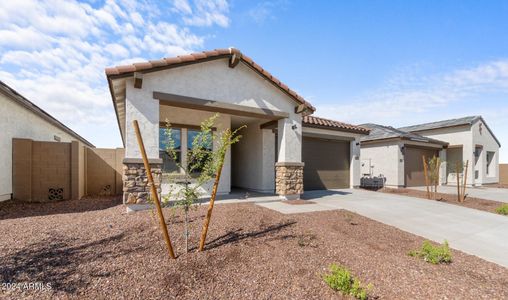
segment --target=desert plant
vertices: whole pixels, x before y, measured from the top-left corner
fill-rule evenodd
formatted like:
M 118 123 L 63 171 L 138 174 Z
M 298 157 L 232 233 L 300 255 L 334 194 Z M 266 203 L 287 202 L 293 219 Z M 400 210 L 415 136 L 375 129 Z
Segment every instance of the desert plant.
M 508 215 L 508 204 L 504 204 L 502 205 L 497 208 L 496 209 L 496 213 L 503 215 Z
M 199 198 L 204 195 L 203 186 L 212 180 L 224 161 L 224 157 L 227 147 L 222 147 L 227 137 L 228 147 L 240 139 L 236 132 L 244 127 L 242 127 L 234 131 L 227 129 L 219 134 L 214 134 L 212 129 L 219 114 L 215 114 L 201 123 L 199 132 L 194 137 L 192 141 L 192 151 L 188 151 L 187 164 L 178 163 L 176 143 L 173 137 L 171 123 L 166 119 L 165 138 L 165 150 L 168 155 L 174 162 L 181 174 L 172 175 L 168 176 L 169 184 L 170 188 L 168 194 L 163 197 L 165 204 L 173 201 L 174 207 L 182 209 L 184 213 L 184 235 L 187 252 L 189 248 L 188 242 L 190 234 L 189 229 L 189 211 L 196 207 Z M 219 148 L 215 151 L 211 151 L 213 140 L 219 140 Z
M 368 292 L 374 287 L 369 283 L 365 288 L 362 284 L 358 279 L 353 277 L 350 271 L 345 267 L 335 264 L 331 264 L 329 267 L 329 273 L 323 274 L 323 279 L 333 290 L 340 291 L 346 295 L 350 295 L 358 299 L 364 300 L 368 298 Z
M 418 257 L 423 259 L 428 262 L 433 264 L 450 263 L 452 260 L 452 256 L 447 240 L 444 241 L 443 245 L 434 246 L 429 240 L 424 241 L 420 250 L 413 250 L 408 253 L 409 256 Z
M 221 174 L 221 172 L 224 162 L 227 150 L 234 144 L 238 142 L 242 136 L 238 134 L 239 131 L 246 127 L 246 124 L 234 130 L 227 129 L 218 137 L 219 143 L 218 148 L 215 154 L 212 158 L 211 165 L 211 172 L 215 173 L 215 181 L 213 187 L 208 209 L 205 218 L 203 225 L 202 231 L 199 244 L 199 251 L 203 251 L 204 249 L 207 234 L 213 210 L 215 199 L 216 196 Z
M 423 155 L 423 160 L 425 176 L 426 183 L 427 189 L 427 198 L 431 199 L 437 199 L 437 195 L 439 183 L 439 175 L 441 163 L 440 158 L 435 156 L 427 160 Z

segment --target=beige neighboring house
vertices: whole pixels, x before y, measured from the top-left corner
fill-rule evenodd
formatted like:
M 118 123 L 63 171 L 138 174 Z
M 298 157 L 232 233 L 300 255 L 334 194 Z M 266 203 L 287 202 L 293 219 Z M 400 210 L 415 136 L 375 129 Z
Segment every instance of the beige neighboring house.
M 164 121 L 169 120 L 175 129 L 173 133 L 180 152 L 179 159 L 182 164 L 186 164 L 186 153 L 191 150 L 191 141 L 201 121 L 217 112 L 221 114 L 216 123 L 216 130 L 234 129 L 246 124 L 247 128 L 242 132 L 243 138 L 228 152 L 219 187 L 219 193 L 229 193 L 232 187 L 261 192 L 278 193 L 282 198 L 291 199 L 298 198 L 304 189 L 332 189 L 358 186 L 360 181 L 359 138 L 369 132 L 365 128 L 312 116 L 315 108 L 291 89 L 237 49 L 232 48 L 214 50 L 105 69 L 119 126 L 126 153 L 124 161 L 124 203 L 145 203 L 148 192 L 147 186 L 139 186 L 142 162 L 132 123 L 138 120 L 149 160 L 161 181 L 159 187 L 164 195 L 168 188 L 166 177 L 176 175 L 180 172 L 163 152 Z
M 426 137 L 441 140 L 449 143 L 446 153 L 445 175 L 441 182 L 456 186 L 456 180 L 455 161 L 469 161 L 469 166 L 467 178 L 467 184 L 477 186 L 499 182 L 499 150 L 501 144 L 485 121 L 482 116 L 466 116 L 468 117 L 459 118 L 404 127 L 398 129 L 425 136 Z
M 0 82 L 0 126 L 1 130 L 0 139 L 0 147 L 2 154 L 0 157 L 0 201 L 11 199 L 13 191 L 12 180 L 13 167 L 12 158 L 12 144 L 13 138 L 24 139 L 31 139 L 35 141 L 43 141 L 66 142 L 78 141 L 82 145 L 86 145 L 90 147 L 94 147 L 92 144 L 24 97 L 1 81 Z
M 499 153 L 500 143 L 484 120 L 480 115 L 467 117 L 398 128 L 373 124 L 366 124 L 360 125 L 371 130 L 369 135 L 362 138 L 361 147 L 361 170 L 363 182 L 369 182 L 364 178 L 384 178 L 386 187 L 409 187 L 425 185 L 424 169 L 422 156 L 430 157 L 439 156 L 442 162 L 440 172 L 440 184 L 457 185 L 457 162 L 468 162 L 467 184 L 477 186 L 499 182 Z M 462 169 L 458 175 L 461 181 L 464 175 Z
M 379 179 L 385 186 L 392 187 L 404 187 L 421 186 L 425 185 L 425 180 L 422 156 L 429 157 L 437 156 L 444 160 L 448 143 L 443 141 L 408 132 L 388 126 L 373 124 L 362 124 L 361 126 L 370 129 L 370 134 L 361 138 L 361 167 L 362 181 L 367 188 L 372 179 Z

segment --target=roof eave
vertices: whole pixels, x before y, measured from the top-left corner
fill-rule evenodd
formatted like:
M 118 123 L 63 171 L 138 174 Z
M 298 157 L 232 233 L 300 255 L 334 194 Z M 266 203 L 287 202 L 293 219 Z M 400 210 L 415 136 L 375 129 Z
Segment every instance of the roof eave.
M 328 130 L 344 132 L 356 133 L 359 134 L 368 135 L 370 131 L 366 131 L 358 129 L 346 128 L 335 127 L 322 125 L 315 124 L 303 123 L 303 127 L 316 128 Z

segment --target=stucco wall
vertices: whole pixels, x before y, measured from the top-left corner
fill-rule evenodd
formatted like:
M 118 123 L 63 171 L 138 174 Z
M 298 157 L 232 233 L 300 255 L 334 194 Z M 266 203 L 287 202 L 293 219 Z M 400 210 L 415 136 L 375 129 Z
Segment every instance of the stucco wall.
M 274 166 L 275 162 L 275 134 L 270 130 L 259 128 L 260 122 L 248 123 L 248 127 L 242 131 L 242 138 L 239 143 L 232 146 L 232 186 L 239 187 L 261 192 L 273 192 L 275 188 L 274 182 L 275 182 L 274 176 L 275 172 Z
M 482 145 L 483 147 L 477 162 L 475 169 L 479 171 L 479 179 L 474 182 L 480 184 L 499 183 L 499 146 L 483 122 L 480 120 L 473 124 L 471 128 L 473 139 L 473 145 Z M 488 175 L 487 172 L 487 152 L 495 152 L 492 162 L 492 167 Z M 479 130 L 481 125 L 481 131 Z
M 464 162 L 469 161 L 467 185 L 473 184 L 478 185 L 489 183 L 495 183 L 499 181 L 499 147 L 492 135 L 485 125 L 482 125 L 482 134 L 480 134 L 479 125 L 481 121 L 478 121 L 471 126 L 468 125 L 455 127 L 436 129 L 427 131 L 419 132 L 419 134 L 447 142 L 452 146 L 463 145 L 462 152 Z M 487 151 L 495 152 L 494 162 L 495 168 L 493 176 L 486 176 L 486 155 Z M 482 145 L 483 149 L 481 152 L 476 165 L 475 164 L 476 159 L 474 155 L 476 145 Z M 479 177 L 475 181 L 475 170 L 479 171 Z M 448 184 L 457 184 L 450 181 L 452 177 L 448 176 Z
M 372 171 L 372 176 L 376 177 L 382 175 L 386 178 L 385 186 L 399 187 L 404 185 L 404 166 L 402 161 L 401 163 L 402 156 L 399 143 L 396 141 L 390 141 L 392 142 L 379 143 L 368 145 L 365 144 L 361 145 L 360 155 L 362 163 L 370 163 Z
M 156 130 L 159 121 L 158 108 L 158 101 L 153 99 L 153 92 L 156 91 L 230 103 L 248 106 L 265 108 L 288 112 L 291 116 L 287 119 L 279 121 L 279 161 L 301 161 L 301 115 L 294 113 L 295 101 L 242 63 L 234 68 L 229 68 L 227 59 L 223 59 L 156 72 L 144 74 L 142 89 L 134 89 L 132 79 L 127 80 L 126 99 L 126 158 L 139 158 L 139 152 L 136 142 L 136 138 L 131 124 L 133 119 L 138 119 L 149 158 L 158 158 L 158 137 Z M 297 126 L 293 130 L 293 125 Z
M 0 201 L 10 199 L 12 191 L 12 138 L 23 138 L 32 139 L 35 141 L 54 141 L 54 136 L 56 135 L 61 138 L 61 142 L 69 142 L 76 139 L 75 138 L 54 125 L 48 122 L 34 113 L 20 105 L 4 95 L 0 93 L 0 127 L 2 131 L 0 135 L 0 147 L 2 154 L 0 157 Z

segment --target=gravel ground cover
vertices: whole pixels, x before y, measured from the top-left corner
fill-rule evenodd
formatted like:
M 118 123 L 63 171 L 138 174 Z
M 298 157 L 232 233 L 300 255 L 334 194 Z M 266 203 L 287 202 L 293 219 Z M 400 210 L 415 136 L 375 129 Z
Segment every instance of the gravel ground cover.
M 45 204 L 17 205 L 13 203 L 2 205 L 0 225 L 0 269 L 3 283 L 45 282 L 51 284 L 51 291 L 2 289 L 0 297 L 11 299 L 25 298 L 42 299 L 56 298 L 71 299 L 262 299 L 342 299 L 340 294 L 331 290 L 320 277 L 331 263 L 343 264 L 363 282 L 373 284 L 372 299 L 508 299 L 508 269 L 458 251 L 453 251 L 453 263 L 446 265 L 433 265 L 407 255 L 409 251 L 420 247 L 424 239 L 347 211 L 340 210 L 290 215 L 284 215 L 249 203 L 216 205 L 208 237 L 206 251 L 202 253 L 183 253 L 182 214 L 165 209 L 165 213 L 178 260 L 169 259 L 152 211 L 127 214 L 117 198 L 105 199 L 98 198 Z M 196 245 L 206 207 L 202 206 L 191 213 L 192 245 Z
M 385 187 L 377 191 L 386 193 L 395 194 L 420 198 L 432 201 L 438 201 L 480 210 L 495 213 L 496 208 L 504 204 L 503 202 L 472 197 L 467 196 L 467 188 L 466 191 L 466 198 L 464 202 L 457 202 L 457 195 L 447 194 L 438 192 L 436 199 L 428 199 L 426 191 L 423 191 L 405 188 L 387 188 Z

